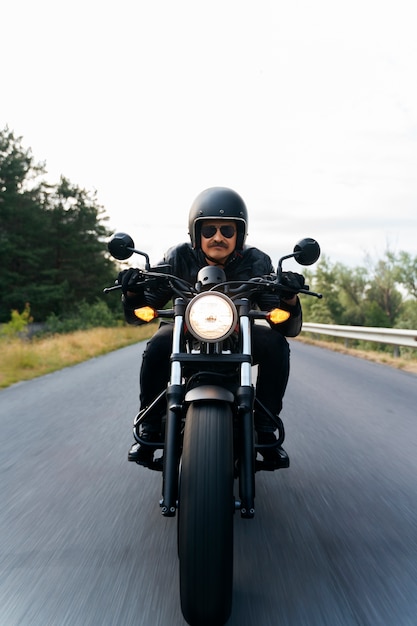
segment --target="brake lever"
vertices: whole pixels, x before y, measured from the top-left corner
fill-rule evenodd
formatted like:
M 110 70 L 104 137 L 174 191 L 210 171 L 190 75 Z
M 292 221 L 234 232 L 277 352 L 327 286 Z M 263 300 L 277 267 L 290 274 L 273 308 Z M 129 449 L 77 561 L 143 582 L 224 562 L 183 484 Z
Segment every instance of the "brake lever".
M 278 282 L 278 277 L 277 280 L 274 285 L 276 289 L 277 287 L 278 289 L 278 294 L 280 290 L 284 292 L 290 293 L 290 292 L 294 294 L 295 295 L 299 294 L 308 295 L 321 299 L 323 298 L 323 294 L 315 292 L 310 291 L 310 289 L 308 285 L 304 285 L 304 288 L 297 290 L 292 291 L 290 287 L 286 286 L 283 285 Z
M 103 289 L 103 293 L 106 294 L 115 290 L 118 290 L 122 288 L 122 286 L 120 285 L 114 285 L 116 286 L 108 287 Z
M 313 292 L 308 289 L 303 289 L 298 292 L 299 293 L 301 293 L 305 295 L 309 295 L 315 297 L 319 299 L 321 299 L 323 298 L 323 294 L 315 292 Z

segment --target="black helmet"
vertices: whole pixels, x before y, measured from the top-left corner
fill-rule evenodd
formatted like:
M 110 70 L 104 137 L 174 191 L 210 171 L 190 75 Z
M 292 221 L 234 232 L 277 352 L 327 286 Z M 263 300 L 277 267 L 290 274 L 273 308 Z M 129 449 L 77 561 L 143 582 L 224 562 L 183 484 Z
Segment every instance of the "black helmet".
M 189 214 L 189 233 L 193 248 L 200 248 L 200 229 L 202 220 L 213 219 L 217 220 L 222 219 L 236 221 L 237 235 L 236 249 L 242 249 L 247 235 L 248 214 L 246 206 L 242 198 L 234 191 L 228 188 L 222 187 L 214 187 L 205 190 L 199 194 L 192 204 Z

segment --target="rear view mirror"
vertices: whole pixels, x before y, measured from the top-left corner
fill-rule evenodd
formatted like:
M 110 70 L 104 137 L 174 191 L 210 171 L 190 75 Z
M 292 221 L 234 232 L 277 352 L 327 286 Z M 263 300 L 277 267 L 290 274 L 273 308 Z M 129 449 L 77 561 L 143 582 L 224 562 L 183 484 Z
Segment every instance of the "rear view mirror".
M 297 262 L 301 265 L 306 266 L 314 264 L 320 256 L 320 247 L 317 241 L 311 238 L 304 238 L 297 243 L 294 248 L 294 256 Z
M 124 233 L 116 233 L 111 239 L 108 243 L 108 249 L 111 255 L 118 260 L 125 260 L 129 258 L 133 255 L 134 249 L 134 241 L 128 234 Z

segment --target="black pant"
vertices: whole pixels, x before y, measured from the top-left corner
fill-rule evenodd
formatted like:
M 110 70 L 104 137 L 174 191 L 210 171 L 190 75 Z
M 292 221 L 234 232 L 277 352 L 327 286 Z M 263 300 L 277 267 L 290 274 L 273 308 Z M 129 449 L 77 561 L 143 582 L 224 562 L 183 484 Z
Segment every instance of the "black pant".
M 282 401 L 288 381 L 290 349 L 286 338 L 279 333 L 266 326 L 254 324 L 252 331 L 252 348 L 253 364 L 258 366 L 258 377 L 256 387 L 256 396 L 272 414 L 278 415 L 282 408 Z M 140 407 L 144 408 L 150 404 L 158 394 L 166 388 L 170 374 L 170 357 L 172 346 L 172 326 L 167 324 L 161 326 L 148 343 L 144 352 L 140 376 Z M 277 427 L 265 416 L 255 414 L 255 425 L 258 430 L 269 431 L 274 431 Z M 151 428 L 158 429 L 156 424 Z

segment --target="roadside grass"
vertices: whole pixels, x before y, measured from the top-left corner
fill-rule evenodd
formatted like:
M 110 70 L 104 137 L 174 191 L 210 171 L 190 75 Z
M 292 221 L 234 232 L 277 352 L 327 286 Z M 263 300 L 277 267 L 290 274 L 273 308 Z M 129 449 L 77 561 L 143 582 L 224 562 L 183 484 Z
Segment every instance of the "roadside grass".
M 124 326 L 116 328 L 101 328 L 56 335 L 28 340 L 16 338 L 1 338 L 0 343 L 0 389 L 22 381 L 32 379 L 63 368 L 144 340 L 152 336 L 158 327 L 157 322 L 142 326 Z M 301 335 L 295 340 L 388 365 L 417 375 L 417 360 L 414 352 L 400 357 L 391 357 L 388 353 L 350 348 L 336 342 L 313 339 L 305 335 Z
M 332 350 L 341 353 L 383 364 L 415 374 L 417 374 L 417 350 L 406 348 L 402 350 L 403 354 L 398 358 L 386 352 L 382 352 L 370 349 L 350 348 L 341 343 L 325 339 L 314 339 L 308 334 L 303 334 L 296 338 L 296 340 L 305 343 Z
M 18 382 L 31 379 L 82 362 L 86 360 L 141 341 L 150 337 L 157 328 L 157 324 L 153 323 L 145 326 L 124 326 L 116 328 L 99 328 L 65 334 L 58 334 L 47 337 L 35 338 L 31 340 L 16 338 L 1 338 L 0 343 L 0 388 L 4 388 Z

